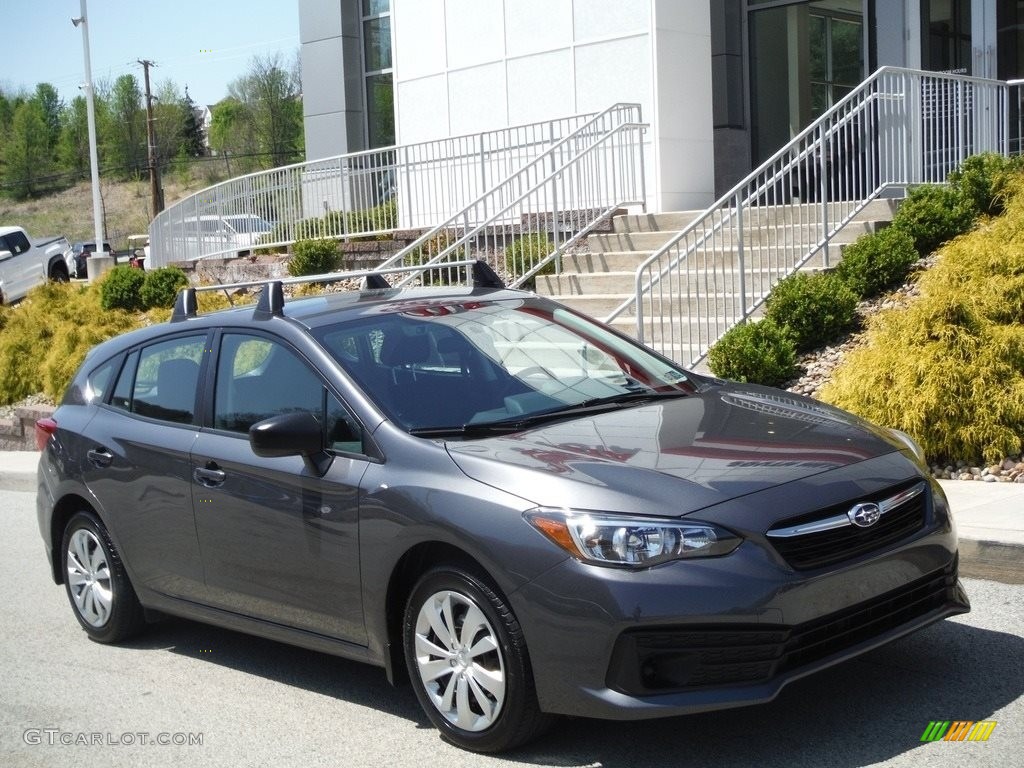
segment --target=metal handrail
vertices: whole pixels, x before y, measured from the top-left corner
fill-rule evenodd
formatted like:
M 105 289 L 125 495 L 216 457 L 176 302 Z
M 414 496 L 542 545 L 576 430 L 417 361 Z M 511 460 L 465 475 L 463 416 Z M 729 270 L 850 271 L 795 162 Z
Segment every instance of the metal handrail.
M 889 67 L 881 68 L 747 176 L 643 262 L 636 270 L 634 294 L 604 319 L 608 323 L 633 310 L 637 338 L 690 366 L 703 359 L 714 342 L 735 324 L 745 321 L 763 302 L 772 286 L 822 253 L 823 267 L 829 264 L 828 248 L 837 232 L 886 189 L 919 183 L 944 181 L 946 174 L 972 153 L 1006 150 L 1006 84 L 982 79 Z
M 529 266 L 521 265 L 509 284 L 514 287 L 524 284 L 621 208 L 628 205 L 645 205 L 645 180 L 641 153 L 642 137 L 647 125 L 643 123 L 629 122 L 615 125 L 582 150 L 573 153 L 557 167 L 540 178 L 503 207 L 482 219 L 474 217 L 475 224 L 463 228 L 461 234 L 423 264 L 448 269 L 448 259 L 464 250 L 487 251 L 487 236 L 494 242 L 489 254 L 492 268 L 500 269 L 497 259 L 504 258 L 506 248 L 517 234 L 550 233 L 555 235 L 552 249 Z M 588 189 L 572 173 L 588 163 L 601 164 L 603 153 L 624 162 L 629 157 L 637 172 L 625 175 L 613 173 L 611 181 L 598 175 L 597 182 L 606 188 L 597 191 Z M 437 235 L 470 218 L 477 208 L 487 209 L 490 198 L 504 195 L 507 191 L 500 186 L 481 197 L 457 217 L 435 228 L 396 254 L 385 266 L 408 257 Z M 501 222 L 529 217 L 532 211 L 536 225 L 507 231 L 497 227 Z M 523 170 L 529 184 L 529 172 L 548 159 L 556 160 L 554 152 L 549 152 Z M 559 238 L 559 223 L 571 215 L 572 220 L 568 238 Z M 620 153 L 608 147 L 624 133 L 631 137 L 623 140 Z M 562 191 L 560 195 L 546 194 L 551 185 Z M 398 284 L 409 284 L 416 276 L 410 276 Z M 521 185 L 522 178 L 509 179 Z M 558 184 L 568 178 L 573 184 Z
M 544 151 L 599 116 L 596 112 L 490 131 L 348 154 L 251 173 L 216 184 L 182 199 L 154 218 L 150 226 L 150 264 L 157 267 L 169 263 L 285 246 L 303 237 L 345 238 L 384 235 L 403 229 L 432 225 L 455 211 Z M 248 217 L 252 226 L 264 219 L 276 225 L 271 232 L 232 233 L 230 223 Z M 403 199 L 397 211 L 384 205 L 397 196 Z
M 401 262 L 451 230 L 463 231 L 454 243 L 448 243 L 436 254 L 431 255 L 427 264 L 442 263 L 453 253 L 467 245 L 471 239 L 477 241 L 489 226 L 509 218 L 509 212 L 520 209 L 527 199 L 546 183 L 550 182 L 568 166 L 623 127 L 646 128 L 640 121 L 641 109 L 639 104 L 618 103 L 593 116 L 575 130 L 445 220 L 425 232 L 381 264 L 382 268 Z M 558 246 L 524 274 L 517 276 L 511 284 L 519 285 L 560 255 L 563 246 Z M 560 211 L 556 195 L 537 211 L 556 219 Z M 589 230 L 608 215 L 603 210 L 596 219 L 592 216 L 578 228 Z M 559 163 L 561 152 L 571 148 L 570 158 L 549 172 L 544 170 L 545 165 Z M 628 202 L 645 205 L 645 185 L 641 182 L 639 196 L 643 199 Z M 584 139 L 590 142 L 581 149 L 573 144 Z M 512 195 L 512 201 L 501 206 L 500 201 Z M 603 123 L 610 123 L 599 131 L 591 130 Z M 516 193 L 525 185 L 530 185 L 526 192 Z M 640 173 L 643 178 L 643 164 L 641 158 Z M 508 238 L 500 237 L 503 246 Z

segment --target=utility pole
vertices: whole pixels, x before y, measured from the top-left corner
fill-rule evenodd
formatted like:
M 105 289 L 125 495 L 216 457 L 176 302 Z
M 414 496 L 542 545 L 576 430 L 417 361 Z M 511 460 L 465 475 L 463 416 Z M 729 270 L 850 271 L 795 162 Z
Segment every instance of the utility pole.
M 99 171 L 94 102 L 94 90 L 92 82 L 86 0 L 80 0 L 80 17 L 72 19 L 73 26 L 82 28 L 85 78 L 83 89 L 86 95 L 90 158 L 90 167 L 92 188 L 94 233 L 97 254 L 103 254 L 104 231 L 101 210 L 102 205 L 99 178 Z
M 156 65 L 150 60 L 137 60 L 144 69 L 144 76 L 147 114 L 148 156 L 152 206 L 152 214 L 154 218 L 163 210 L 163 200 L 159 177 L 156 154 L 156 144 L 155 125 L 150 84 L 149 68 Z

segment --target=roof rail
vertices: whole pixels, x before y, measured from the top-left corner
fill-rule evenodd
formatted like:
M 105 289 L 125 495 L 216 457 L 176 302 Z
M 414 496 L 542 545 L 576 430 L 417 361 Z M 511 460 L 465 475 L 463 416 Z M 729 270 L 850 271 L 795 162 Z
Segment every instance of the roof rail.
M 254 314 L 254 319 L 266 319 L 283 316 L 284 299 L 283 286 L 310 283 L 333 282 L 346 279 L 365 278 L 363 290 L 388 290 L 393 287 L 383 278 L 383 274 L 396 274 L 471 266 L 472 285 L 476 288 L 502 289 L 506 285 L 485 261 L 471 260 L 446 262 L 442 264 L 418 265 L 372 270 L 327 273 L 289 278 L 270 279 L 184 288 L 180 290 L 176 298 L 170 322 L 180 322 L 198 314 L 197 291 L 207 291 L 234 290 L 243 288 L 258 287 L 263 289 Z

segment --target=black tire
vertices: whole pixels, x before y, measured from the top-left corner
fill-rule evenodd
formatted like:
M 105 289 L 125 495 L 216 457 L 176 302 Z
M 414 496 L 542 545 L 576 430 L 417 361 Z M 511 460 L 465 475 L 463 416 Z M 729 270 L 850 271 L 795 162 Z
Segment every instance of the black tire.
M 425 573 L 414 588 L 407 603 L 403 624 L 403 642 L 409 676 L 423 710 L 445 740 L 461 748 L 480 753 L 500 752 L 523 744 L 541 734 L 553 719 L 539 710 L 529 657 L 521 628 L 510 607 L 486 578 L 457 566 L 439 566 Z M 453 630 L 448 648 L 426 618 L 433 605 L 439 607 L 448 599 Z M 433 680 L 425 681 L 420 666 L 421 661 L 436 664 L 441 671 Z M 461 718 L 464 712 L 477 719 L 463 728 L 449 717 Z M 486 647 L 495 646 L 493 650 L 470 654 L 467 649 Z M 417 634 L 423 644 L 424 655 L 418 661 Z M 442 709 L 446 690 L 450 704 L 447 715 Z M 465 697 L 460 705 L 458 691 L 464 685 Z M 438 653 L 427 652 L 425 642 L 437 649 Z M 485 676 L 489 679 L 486 687 L 479 682 Z M 471 617 L 473 624 L 467 629 L 466 620 Z M 448 674 L 444 664 L 450 665 L 453 671 Z M 485 621 L 472 611 L 477 608 Z M 497 697 L 493 691 L 497 686 L 501 689 Z
M 67 269 L 62 265 L 55 265 L 50 271 L 50 279 L 52 282 L 63 283 L 69 282 L 69 275 Z
M 105 527 L 93 513 L 82 511 L 73 515 L 66 525 L 61 544 L 61 565 L 67 595 L 75 616 L 90 638 L 101 643 L 117 643 L 136 634 L 145 626 L 144 614 L 135 592 L 125 571 L 120 557 Z

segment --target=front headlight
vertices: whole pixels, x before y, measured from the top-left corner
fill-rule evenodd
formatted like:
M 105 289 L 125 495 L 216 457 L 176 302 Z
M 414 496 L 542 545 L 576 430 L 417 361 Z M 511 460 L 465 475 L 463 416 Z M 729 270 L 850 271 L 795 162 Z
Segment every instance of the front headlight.
M 638 568 L 648 567 L 672 560 L 718 556 L 730 553 L 740 544 L 741 539 L 729 531 L 707 523 L 660 518 L 643 518 L 570 510 L 538 509 L 524 514 L 527 521 L 574 557 L 592 564 Z
M 921 447 L 911 436 L 906 433 L 896 429 L 890 428 L 889 431 L 912 452 L 921 464 L 927 466 L 926 457 L 924 451 Z

